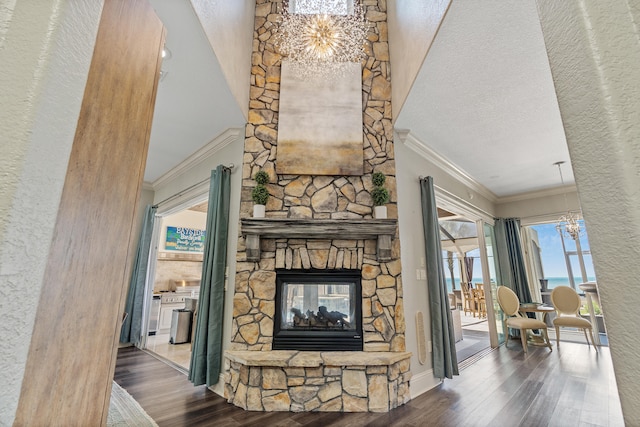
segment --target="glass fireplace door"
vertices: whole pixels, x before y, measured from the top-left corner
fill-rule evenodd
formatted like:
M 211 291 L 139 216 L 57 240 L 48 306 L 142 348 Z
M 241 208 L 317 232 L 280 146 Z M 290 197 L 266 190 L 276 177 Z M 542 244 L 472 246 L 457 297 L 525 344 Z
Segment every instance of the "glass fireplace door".
M 361 308 L 362 300 L 361 293 L 360 272 L 340 270 L 303 271 L 299 272 L 288 270 L 277 272 L 276 309 L 273 349 L 316 350 L 362 350 L 362 328 L 361 324 L 362 312 Z

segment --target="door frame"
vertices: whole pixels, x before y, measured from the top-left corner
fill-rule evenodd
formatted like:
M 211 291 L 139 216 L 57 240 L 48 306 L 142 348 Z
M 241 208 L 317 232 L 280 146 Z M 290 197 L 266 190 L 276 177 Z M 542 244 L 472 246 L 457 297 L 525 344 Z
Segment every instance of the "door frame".
M 444 209 L 462 216 L 476 224 L 478 237 L 478 242 L 480 250 L 483 282 L 490 283 L 490 277 L 488 260 L 486 246 L 486 241 L 484 235 L 484 224 L 494 225 L 494 217 L 489 213 L 446 190 L 434 184 L 434 190 L 437 206 Z M 485 287 L 485 299 L 492 302 L 487 304 L 487 316 L 489 331 L 490 344 L 493 349 L 500 345 L 495 322 L 495 313 L 493 308 L 493 301 L 494 297 L 490 286 Z
M 180 212 L 207 200 L 209 195 L 209 179 L 205 182 L 200 184 L 191 192 L 186 193 L 183 189 L 172 196 L 157 204 L 157 208 L 151 240 L 151 244 L 149 255 L 144 295 L 144 301 L 141 334 L 142 336 L 138 348 L 147 350 L 147 345 L 150 316 L 150 311 L 153 295 L 153 289 L 155 280 L 161 232 L 161 219 L 167 216 Z

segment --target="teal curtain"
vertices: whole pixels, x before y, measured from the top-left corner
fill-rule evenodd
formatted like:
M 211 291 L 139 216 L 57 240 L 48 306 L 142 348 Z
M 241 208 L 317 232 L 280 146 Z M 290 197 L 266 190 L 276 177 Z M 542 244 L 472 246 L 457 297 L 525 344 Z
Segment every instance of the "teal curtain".
M 525 266 L 521 242 L 520 229 L 520 221 L 516 218 L 498 218 L 495 222 L 495 233 L 501 284 L 509 287 L 516 293 L 521 302 L 532 302 Z
M 430 305 L 431 334 L 433 348 L 432 355 L 434 376 L 438 378 L 450 378 L 459 374 L 456 353 L 452 318 L 447 291 L 440 239 L 438 217 L 432 177 L 428 177 L 420 180 L 426 260 L 427 276 L 427 283 Z
M 140 344 L 142 325 L 142 315 L 144 303 L 144 296 L 148 266 L 149 255 L 155 217 L 157 208 L 148 204 L 146 208 L 141 232 L 129 287 L 125 308 L 126 317 L 121 328 L 120 343 Z
M 195 385 L 206 384 L 208 387 L 218 382 L 222 361 L 222 345 L 225 271 L 229 221 L 230 177 L 231 172 L 229 168 L 219 165 L 211 174 L 204 253 L 195 334 L 190 364 L 189 379 Z

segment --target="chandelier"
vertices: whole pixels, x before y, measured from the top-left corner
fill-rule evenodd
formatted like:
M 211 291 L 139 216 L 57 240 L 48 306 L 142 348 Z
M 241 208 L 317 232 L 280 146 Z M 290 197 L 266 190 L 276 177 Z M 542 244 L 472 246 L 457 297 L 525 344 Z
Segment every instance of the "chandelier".
M 569 210 L 566 196 L 566 192 L 564 192 L 565 209 L 567 209 L 567 213 L 559 218 L 556 225 L 556 229 L 560 234 L 568 237 L 574 240 L 578 240 L 580 236 L 584 234 L 584 230 L 581 226 L 579 221 L 581 220 L 579 215 L 570 211 Z M 561 167 L 561 165 L 565 163 L 564 161 L 560 161 L 553 164 L 558 167 L 562 186 L 564 186 L 564 182 Z
M 346 0 L 295 0 L 296 11 L 290 10 L 291 5 L 286 5 L 282 15 L 282 20 L 275 36 L 275 44 L 280 54 L 288 58 L 294 71 L 304 77 L 315 75 L 325 76 L 341 74 L 346 70 L 345 63 L 358 62 L 365 57 L 364 47 L 366 42 L 369 25 L 362 6 L 355 0 L 350 12 Z

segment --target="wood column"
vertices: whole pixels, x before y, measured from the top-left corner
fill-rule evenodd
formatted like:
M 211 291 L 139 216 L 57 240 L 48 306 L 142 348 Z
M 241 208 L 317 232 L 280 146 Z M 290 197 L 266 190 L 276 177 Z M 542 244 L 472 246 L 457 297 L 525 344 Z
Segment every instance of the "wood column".
M 14 425 L 105 425 L 123 310 L 137 238 L 133 233 L 146 159 L 165 34 L 164 26 L 146 0 L 106 0 L 104 6 L 67 172 L 50 250 Z

